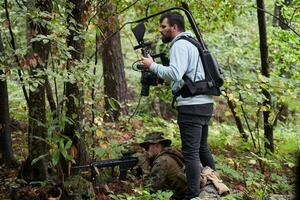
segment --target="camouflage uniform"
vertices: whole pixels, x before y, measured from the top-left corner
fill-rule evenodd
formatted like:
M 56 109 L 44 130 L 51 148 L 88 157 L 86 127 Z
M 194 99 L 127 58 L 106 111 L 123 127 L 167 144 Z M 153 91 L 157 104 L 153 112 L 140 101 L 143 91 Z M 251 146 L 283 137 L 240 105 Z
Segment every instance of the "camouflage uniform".
M 176 199 L 183 199 L 186 188 L 187 183 L 186 182 L 186 177 L 184 171 L 184 163 L 182 154 L 178 151 L 169 147 L 168 147 L 155 158 L 152 164 L 152 167 L 150 172 L 144 176 L 144 185 L 150 186 L 151 190 L 153 191 L 169 189 L 174 193 L 173 197 Z
M 154 132 L 146 135 L 144 142 L 139 144 L 139 145 L 147 150 L 150 144 L 160 143 L 164 146 L 163 151 L 158 154 L 151 162 L 146 153 L 143 153 L 138 156 L 139 160 L 138 166 L 141 168 L 143 176 L 143 184 L 150 187 L 150 189 L 154 192 L 158 190 L 170 190 L 174 192 L 173 198 L 180 200 L 184 198 L 187 187 L 187 181 L 185 171 L 184 157 L 179 151 L 169 147 L 171 144 L 171 140 L 166 139 L 163 137 L 163 133 L 158 132 Z M 221 194 L 229 192 L 229 190 L 219 177 L 214 173 L 216 172 L 208 167 L 204 167 L 202 172 L 201 181 L 202 190 L 208 193 L 217 194 Z M 205 187 L 210 185 L 211 182 L 214 185 L 211 187 Z

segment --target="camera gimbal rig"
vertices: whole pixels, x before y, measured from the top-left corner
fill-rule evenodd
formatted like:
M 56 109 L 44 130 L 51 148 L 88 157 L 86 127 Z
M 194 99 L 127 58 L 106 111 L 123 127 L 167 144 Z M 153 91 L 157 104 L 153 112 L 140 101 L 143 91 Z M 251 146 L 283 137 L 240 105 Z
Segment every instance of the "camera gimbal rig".
M 132 29 L 137 41 L 138 41 L 138 45 L 133 48 L 136 49 L 141 49 L 143 57 L 145 57 L 149 54 L 148 48 L 152 43 L 145 42 L 144 39 L 145 29 L 144 22 L 151 18 L 173 10 L 180 10 L 184 12 L 196 37 L 197 41 L 194 40 L 196 46 L 199 52 L 205 73 L 206 77 L 205 80 L 194 82 L 191 81 L 187 83 L 185 80 L 185 86 L 187 87 L 181 89 L 187 89 L 189 96 L 192 96 L 200 94 L 219 96 L 221 93 L 220 88 L 223 84 L 224 81 L 218 64 L 212 53 L 208 50 L 202 39 L 200 31 L 193 17 L 189 11 L 183 8 L 179 7 L 175 7 L 168 9 L 149 16 L 135 21 L 129 22 L 123 25 L 123 27 L 127 24 L 138 23 L 138 25 Z M 133 114 L 130 118 L 134 115 L 140 103 L 141 97 L 149 95 L 149 89 L 151 85 L 154 86 L 163 81 L 160 81 L 156 74 L 148 70 L 145 70 L 143 65 L 136 63 L 140 61 L 133 62 L 132 68 L 137 71 L 141 71 L 141 85 L 142 83 L 141 96 L 138 105 Z M 164 66 L 169 66 L 169 60 L 167 59 L 165 54 L 150 55 L 154 59 L 159 57 L 161 61 Z M 178 96 L 182 94 L 174 94 Z
M 145 27 L 144 22 L 151 18 L 172 10 L 180 10 L 184 11 L 188 19 L 195 34 L 203 49 L 205 48 L 205 46 L 202 40 L 199 28 L 197 26 L 194 19 L 189 11 L 183 8 L 178 7 L 174 7 L 152 15 L 130 23 L 139 23 L 137 26 L 132 29 L 132 33 L 133 32 L 138 43 L 138 45 L 134 47 L 134 50 L 141 49 L 142 56 L 147 57 L 150 52 L 149 53 L 149 48 L 151 44 L 150 42 L 146 42 L 144 41 Z M 152 72 L 148 70 L 145 70 L 142 64 L 137 64 L 137 62 L 135 62 L 132 66 L 133 70 L 142 72 L 141 73 L 141 82 L 142 86 L 141 91 L 141 96 L 149 96 L 149 90 L 150 86 L 157 86 L 158 84 L 163 82 L 163 80 L 157 77 L 157 75 Z M 161 61 L 164 66 L 168 66 L 169 64 L 169 59 L 167 58 L 165 53 L 159 53 L 161 54 L 156 54 L 152 55 L 150 54 L 153 59 L 160 58 Z

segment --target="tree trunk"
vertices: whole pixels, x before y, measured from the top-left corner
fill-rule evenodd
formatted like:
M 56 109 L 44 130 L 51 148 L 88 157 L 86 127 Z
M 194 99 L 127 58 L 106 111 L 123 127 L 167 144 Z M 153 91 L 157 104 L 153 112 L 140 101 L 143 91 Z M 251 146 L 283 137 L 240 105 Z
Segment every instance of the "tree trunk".
M 296 186 L 295 184 L 296 198 L 294 199 L 300 199 L 300 153 L 298 152 L 297 158 L 298 156 L 297 163 L 296 178 Z
M 8 27 L 11 38 L 10 43 L 12 47 L 13 50 L 16 51 L 16 46 L 14 37 L 14 33 L 13 33 L 11 25 L 9 12 L 8 9 L 8 1 L 6 0 L 4 0 L 4 5 L 6 20 L 8 20 Z M 29 100 L 27 92 L 24 84 L 23 83 L 22 71 L 21 69 L 17 69 L 18 73 L 19 79 L 22 84 L 22 89 L 27 105 L 29 104 Z M 20 62 L 19 58 L 16 53 L 14 56 L 16 63 L 18 63 L 18 64 L 20 68 Z
M 276 17 L 273 17 L 273 26 L 275 27 L 279 25 L 279 27 L 283 30 L 287 30 L 290 28 L 286 25 L 287 24 L 289 24 L 287 19 L 285 18 L 284 17 L 282 10 L 283 6 L 279 5 L 278 2 L 275 2 L 274 9 L 274 16 Z M 280 108 L 280 112 L 278 115 L 278 119 L 284 122 L 286 122 L 287 119 L 289 114 L 289 109 L 287 104 L 285 103 L 280 103 L 280 104 L 278 107 Z M 290 75 L 289 76 L 283 68 L 281 71 L 281 75 L 289 77 Z M 286 6 L 287 5 L 293 1 L 291 0 L 286 0 L 283 2 Z M 287 23 L 286 24 L 283 23 L 283 22 Z M 280 20 L 277 19 L 279 18 Z
M 11 130 L 9 124 L 10 124 L 9 109 L 8 93 L 7 88 L 7 84 L 6 80 L 1 80 L 0 78 L 0 164 L 4 163 L 6 166 L 11 167 L 15 167 L 17 163 L 14 156 L 12 146 L 11 134 Z M 1 34 L 1 31 L 0 33 L 0 58 L 3 54 L 3 50 L 4 52 Z M 0 76 L 4 74 L 4 71 L 0 70 Z
M 277 0 L 274 4 L 274 10 L 273 14 L 274 15 L 273 17 L 272 24 L 275 28 L 276 27 L 279 25 L 279 21 L 278 19 L 280 14 L 281 6 L 278 5 L 278 1 Z
M 236 106 L 234 102 L 227 97 L 227 103 L 231 111 L 233 116 L 236 123 L 236 125 L 243 139 L 247 141 L 248 139 L 248 135 L 245 133 L 242 122 L 240 118 L 237 114 L 235 110 Z
M 46 76 L 45 79 L 46 94 L 50 108 L 52 113 L 53 118 L 54 120 L 57 116 L 58 111 L 56 105 L 53 95 L 53 94 L 50 82 L 48 76 Z
M 118 18 L 115 14 L 116 10 L 116 6 L 111 2 L 113 1 L 108 1 L 105 6 L 102 7 L 100 15 L 100 18 L 107 19 L 102 25 L 104 36 L 103 40 L 105 40 L 103 47 L 102 56 L 103 67 L 104 81 L 104 92 L 106 96 L 105 103 L 105 108 L 108 114 L 106 119 L 113 121 L 118 121 L 121 112 L 127 112 L 125 105 L 121 108 L 120 104 L 124 104 L 126 100 L 127 96 L 127 87 L 125 77 L 124 64 L 121 47 L 120 33 L 118 32 L 111 37 L 112 33 L 118 30 Z
M 22 169 L 27 172 L 24 178 L 28 180 L 45 180 L 49 177 L 48 170 L 48 163 L 49 147 L 47 143 L 43 141 L 47 138 L 46 119 L 46 110 L 45 87 L 45 79 L 44 70 L 46 65 L 47 65 L 50 47 L 49 41 L 46 45 L 43 41 L 35 41 L 28 44 L 31 48 L 28 57 L 31 63 L 29 71 L 31 81 L 37 85 L 30 85 L 28 119 L 29 117 L 28 138 L 29 155 L 26 162 L 27 163 L 26 167 L 30 169 Z M 27 26 L 28 32 L 28 42 L 38 34 L 45 35 L 49 35 L 49 31 L 47 27 L 41 23 L 30 18 L 29 17 Z M 37 0 L 28 4 L 29 5 L 34 5 L 34 7 L 28 7 L 28 10 L 37 8 L 44 12 L 51 13 L 52 8 L 52 4 L 51 0 Z M 33 160 L 39 158 L 37 162 L 32 166 L 31 164 Z
M 279 6 L 279 16 L 280 22 L 279 20 L 279 25 L 283 30 L 287 30 L 290 28 L 286 25 L 289 25 L 289 23 L 288 19 L 285 18 L 282 7 L 283 6 Z M 286 0 L 283 2 L 285 6 L 289 5 L 292 1 L 293 0 Z
M 266 29 L 265 14 L 263 10 L 265 10 L 264 0 L 257 0 L 257 4 L 258 10 L 257 8 L 258 24 L 259 28 L 260 44 L 261 66 L 261 72 L 263 76 L 269 77 L 269 69 L 268 56 L 267 35 Z M 264 129 L 264 135 L 267 141 L 265 143 L 265 148 L 271 150 L 269 151 L 274 152 L 273 130 L 273 125 L 269 122 L 270 113 L 271 115 L 270 110 L 272 106 L 272 101 L 270 93 L 266 90 L 267 89 L 262 88 L 262 92 L 266 99 L 265 101 L 264 99 L 263 105 L 268 109 L 265 111 L 263 111 Z
M 68 16 L 68 23 L 69 21 L 68 28 L 70 33 L 67 38 L 67 45 L 72 47 L 75 49 L 70 51 L 71 55 L 71 59 L 69 59 L 67 65 L 67 69 L 71 71 L 71 69 L 75 67 L 75 61 L 79 61 L 83 58 L 84 50 L 84 40 L 80 36 L 80 31 L 82 31 L 83 19 L 83 15 L 85 8 L 85 0 L 73 0 L 69 2 L 74 4 L 72 11 Z M 66 117 L 72 121 L 71 123 L 66 123 L 64 133 L 73 140 L 75 136 L 75 131 L 79 130 L 79 119 L 80 105 L 75 102 L 80 100 L 80 94 L 78 84 L 77 82 L 73 83 L 69 82 L 65 82 L 65 94 L 67 99 L 66 106 L 67 110 L 66 113 Z M 75 23 L 72 23 L 73 20 L 75 20 Z
M 9 118 L 9 108 L 8 99 L 7 84 L 6 80 L 0 80 L 0 163 L 4 163 L 6 165 L 10 167 L 12 167 L 13 164 L 15 160 L 13 153 L 11 137 L 11 130 L 9 124 L 10 119 Z M 0 76 L 5 73 L 1 69 L 0 71 Z
M 69 120 L 66 123 L 64 129 L 64 134 L 70 138 L 73 142 L 73 146 L 78 152 L 75 158 L 74 158 L 77 164 L 84 164 L 89 160 L 87 151 L 86 147 L 82 141 L 76 136 L 76 132 L 80 132 L 80 119 L 81 108 L 78 102 L 81 102 L 81 97 L 78 83 L 65 82 L 65 94 L 67 99 L 66 104 L 66 116 Z M 77 61 L 79 61 L 83 58 L 84 52 L 84 40 L 81 36 L 81 31 L 83 30 L 84 18 L 84 12 L 86 8 L 85 0 L 72 0 L 68 2 L 74 4 L 71 12 L 68 16 L 68 28 L 70 33 L 67 37 L 67 45 L 72 47 L 75 49 L 70 51 L 71 55 L 71 59 L 69 59 L 67 64 L 67 68 L 70 72 L 75 66 Z M 67 160 L 63 164 L 63 170 L 65 174 L 69 174 L 67 167 Z
M 289 23 L 288 19 L 285 18 L 283 11 L 283 6 L 277 1 L 276 0 L 274 7 L 274 13 L 273 22 L 273 26 L 277 26 L 279 25 L 281 29 L 286 30 L 287 30 L 290 28 L 286 25 L 289 25 Z M 284 0 L 282 3 L 286 6 L 287 6 L 293 1 L 291 0 Z

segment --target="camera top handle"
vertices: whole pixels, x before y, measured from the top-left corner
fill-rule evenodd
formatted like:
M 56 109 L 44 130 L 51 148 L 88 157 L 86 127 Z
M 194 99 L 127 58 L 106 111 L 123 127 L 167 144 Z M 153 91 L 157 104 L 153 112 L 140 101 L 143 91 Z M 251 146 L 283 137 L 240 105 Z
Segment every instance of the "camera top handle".
M 140 23 L 148 20 L 149 19 L 162 14 L 168 12 L 172 10 L 180 10 L 184 11 L 184 12 L 186 16 L 187 17 L 192 29 L 195 34 L 196 37 L 203 49 L 204 50 L 206 50 L 207 49 L 203 41 L 199 27 L 196 24 L 195 20 L 190 12 L 190 11 L 187 10 L 183 8 L 179 7 L 174 7 L 154 14 L 132 22 L 130 23 Z

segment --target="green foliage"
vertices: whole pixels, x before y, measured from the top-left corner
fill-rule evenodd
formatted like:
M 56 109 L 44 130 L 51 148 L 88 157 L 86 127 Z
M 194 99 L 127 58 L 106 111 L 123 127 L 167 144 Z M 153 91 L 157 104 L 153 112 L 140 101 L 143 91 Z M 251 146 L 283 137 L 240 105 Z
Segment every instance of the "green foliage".
M 254 141 L 257 145 L 256 150 L 250 137 L 248 143 L 241 139 L 231 117 L 230 111 L 226 106 L 224 114 L 224 123 L 213 121 L 210 127 L 209 143 L 216 157 L 218 170 L 233 188 L 236 183 L 244 184 L 247 195 L 260 199 L 270 193 L 292 193 L 292 170 L 295 165 L 295 152 L 300 151 L 299 112 L 300 76 L 299 37 L 289 30 L 283 30 L 278 27 L 272 27 L 272 16 L 266 15 L 267 22 L 270 74 L 269 78 L 261 75 L 257 19 L 254 1 L 214 0 L 191 0 L 183 2 L 188 3 L 209 48 L 216 55 L 224 73 L 226 94 L 220 99 L 224 102 L 228 99 L 234 102 L 237 115 L 242 119 L 244 128 L 248 134 L 252 132 Z M 82 133 L 77 133 L 77 137 L 84 140 L 97 158 L 105 159 L 119 157 L 124 147 L 120 143 L 141 142 L 148 131 L 163 131 L 176 147 L 180 147 L 180 138 L 177 124 L 175 119 L 166 120 L 157 117 L 158 111 L 154 108 L 158 101 L 170 104 L 172 97 L 168 84 L 151 88 L 150 96 L 142 99 L 140 108 L 134 118 L 143 122 L 143 127 L 137 128 L 131 123 L 124 123 L 122 127 L 134 135 L 133 139 L 120 142 L 119 138 L 125 133 L 114 125 L 103 123 L 104 104 L 102 68 L 99 55 L 95 55 L 95 34 L 102 35 L 102 31 L 98 27 L 97 10 L 103 2 L 93 0 L 89 2 L 88 18 L 80 31 L 73 28 L 79 23 L 67 17 L 72 6 L 68 1 L 62 0 L 52 1 L 54 10 L 51 14 L 38 10 L 31 5 L 29 10 L 19 1 L 9 1 L 10 22 L 15 38 L 16 50 L 12 49 L 10 42 L 11 38 L 6 19 L 2 18 L 3 25 L 0 29 L 3 39 L 5 52 L 1 59 L 0 68 L 8 72 L 0 78 L 6 78 L 9 86 L 10 110 L 12 118 L 27 121 L 27 107 L 20 89 L 24 84 L 27 89 L 33 89 L 45 81 L 29 75 L 28 69 L 38 61 L 27 58 L 32 43 L 40 41 L 51 46 L 50 54 L 44 70 L 36 71 L 37 75 L 47 75 L 55 93 L 57 105 L 61 106 L 66 100 L 64 96 L 64 82 L 74 83 L 80 88 L 82 99 L 76 99 L 76 105 L 82 106 L 80 129 Z M 47 107 L 47 138 L 42 138 L 50 147 L 50 166 L 57 166 L 62 157 L 70 161 L 74 161 L 69 152 L 73 142 L 61 134 L 66 122 L 74 123 L 65 117 L 65 107 L 60 107 L 59 119 L 52 122 L 52 114 Z M 128 25 L 121 31 L 123 54 L 126 65 L 126 77 L 132 99 L 127 102 L 131 114 L 137 103 L 137 97 L 140 91 L 140 74 L 131 70 L 131 63 L 140 58 L 140 52 L 132 50 L 136 42 Z M 126 8 L 135 1 L 123 0 L 115 1 L 121 24 L 149 15 L 170 7 L 181 5 L 181 1 L 137 1 L 131 8 Z M 265 156 L 263 149 L 264 143 L 262 111 L 271 110 L 270 123 L 274 124 L 283 103 L 289 107 L 289 116 L 282 122 L 278 122 L 274 128 L 274 134 L 276 149 L 275 155 Z M 66 38 L 70 33 L 68 28 L 78 33 L 74 40 L 85 39 L 85 56 L 79 61 L 74 61 L 74 67 L 68 70 L 72 51 L 77 50 L 67 45 Z M 137 188 L 134 194 L 112 194 L 111 199 L 167 199 L 173 194 L 160 191 L 151 195 L 146 189 Z M 147 23 L 147 40 L 158 44 L 152 49 L 157 52 L 168 52 L 168 46 L 161 44 L 158 30 L 158 16 Z M 300 31 L 299 2 L 294 0 L 290 5 L 282 5 L 285 16 L 296 31 Z M 51 32 L 47 35 L 36 34 L 29 42 L 26 35 L 27 16 L 35 22 L 45 25 Z M 269 107 L 263 106 L 264 96 L 261 89 L 266 89 L 271 93 L 273 104 Z M 273 14 L 274 1 L 265 0 L 267 10 Z M 113 110 L 121 105 L 115 99 L 108 99 Z M 17 69 L 21 69 L 23 78 L 22 84 L 17 74 Z M 33 164 L 48 155 L 42 155 L 32 160 Z M 0 10 L 1 16 L 5 16 L 4 9 Z M 122 116 L 121 120 L 127 120 L 129 116 Z M 91 118 L 92 112 L 95 116 L 95 122 Z M 91 98 L 93 88 L 95 97 Z M 15 56 L 21 61 L 16 63 Z M 249 129 L 244 119 L 248 120 Z M 236 198 L 228 196 L 223 199 Z M 98 47 L 102 50 L 102 43 Z
M 51 181 L 47 180 L 43 181 L 32 181 L 28 184 L 35 186 L 45 187 L 50 185 L 54 185 L 53 184 Z
M 20 88 L 17 82 L 13 81 L 10 81 L 9 88 L 9 107 L 10 113 L 12 118 L 18 119 L 24 121 L 27 119 L 27 110 L 28 110 L 24 97 L 23 93 L 21 93 Z
M 283 141 L 278 143 L 278 151 L 279 155 L 275 154 L 266 156 L 256 154 L 252 152 L 253 146 L 248 142 L 243 141 L 242 139 L 237 137 L 237 134 L 231 126 L 223 124 L 218 126 L 214 123 L 210 129 L 209 144 L 214 154 L 217 170 L 226 183 L 230 184 L 245 185 L 245 195 L 249 197 L 261 198 L 263 199 L 266 195 L 275 193 L 286 194 L 292 193 L 293 189 L 293 180 L 294 174 L 293 170 L 295 161 L 295 156 L 294 152 L 297 151 L 297 146 L 296 148 L 292 146 L 290 150 L 284 151 L 285 141 L 288 137 L 291 143 L 296 134 L 288 127 L 280 127 L 285 129 L 283 136 L 275 132 L 275 135 Z
M 154 199 L 161 200 L 170 199 L 173 193 L 168 191 L 160 191 L 160 190 L 155 193 L 151 193 L 148 191 L 142 188 L 139 188 L 135 190 L 135 194 L 132 195 L 128 194 L 110 195 L 111 198 L 115 200 L 149 200 Z
M 118 158 L 121 156 L 121 152 L 123 151 L 125 146 L 121 145 L 120 144 L 113 136 L 115 137 L 119 137 L 122 133 L 116 130 L 103 129 L 98 128 L 96 131 L 95 138 L 97 139 L 96 142 L 94 140 L 94 145 L 93 150 L 95 153 L 96 158 L 105 159 Z
M 71 148 L 72 144 L 72 140 L 63 135 L 55 135 L 51 137 L 50 138 L 49 140 L 52 147 L 53 147 L 51 151 L 52 158 L 51 161 L 52 165 L 55 166 L 59 163 L 61 156 L 62 155 L 66 160 L 71 161 L 74 163 L 75 162 L 73 158 L 69 155 L 68 150 Z
M 144 128 L 138 131 L 137 130 L 136 139 L 137 142 L 141 142 L 143 141 L 146 134 L 150 132 L 154 132 L 158 131 L 159 132 L 163 132 L 165 137 L 171 139 L 174 146 L 180 146 L 180 136 L 177 124 L 175 120 L 165 120 L 161 118 L 157 117 L 153 117 L 148 115 L 149 116 L 143 116 Z
M 33 165 L 41 159 L 45 158 L 45 157 L 49 155 L 45 154 L 44 155 L 40 155 L 39 157 L 33 159 L 31 163 L 31 165 Z
M 292 190 L 293 186 L 288 183 L 288 180 L 286 176 L 280 176 L 276 174 L 271 174 L 270 179 L 271 180 L 268 180 L 268 176 L 266 176 L 258 172 L 248 172 L 245 181 L 247 187 L 246 194 L 253 195 L 253 194 L 260 199 L 263 199 L 266 195 L 274 193 L 279 193 L 284 194 Z
M 234 194 L 236 193 L 231 194 L 233 193 L 227 195 L 223 197 L 222 196 L 222 200 L 242 200 L 245 198 L 240 194 L 238 193 Z
M 241 181 L 243 180 L 243 176 L 240 172 L 236 170 L 232 167 L 231 167 L 226 164 L 220 163 L 218 166 L 218 171 L 221 172 L 222 175 L 227 177 L 228 178 L 234 181 Z
M 292 186 L 288 183 L 288 179 L 286 175 L 282 175 L 280 176 L 276 174 L 271 174 L 271 178 L 272 184 L 269 184 L 269 186 L 271 190 L 276 192 L 280 191 L 280 193 L 288 193 L 292 188 L 293 190 L 293 186 Z

